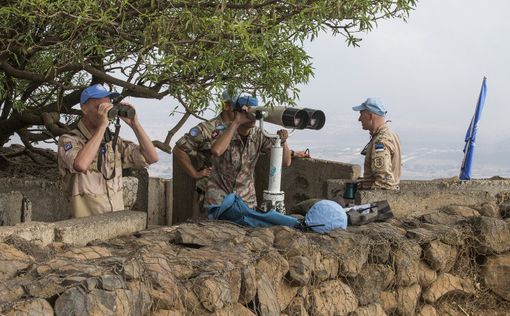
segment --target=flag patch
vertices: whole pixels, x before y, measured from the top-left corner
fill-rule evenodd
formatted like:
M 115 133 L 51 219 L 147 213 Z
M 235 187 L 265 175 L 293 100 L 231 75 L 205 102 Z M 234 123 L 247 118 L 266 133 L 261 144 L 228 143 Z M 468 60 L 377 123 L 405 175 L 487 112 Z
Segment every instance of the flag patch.
M 379 152 L 384 151 L 384 144 L 382 143 L 376 143 L 375 146 L 375 152 Z
M 71 149 L 72 149 L 72 145 L 71 143 L 68 143 L 64 144 L 64 149 L 66 152 Z
M 190 131 L 189 134 L 193 137 L 198 137 L 196 136 L 200 135 L 200 131 L 197 127 L 193 127 Z

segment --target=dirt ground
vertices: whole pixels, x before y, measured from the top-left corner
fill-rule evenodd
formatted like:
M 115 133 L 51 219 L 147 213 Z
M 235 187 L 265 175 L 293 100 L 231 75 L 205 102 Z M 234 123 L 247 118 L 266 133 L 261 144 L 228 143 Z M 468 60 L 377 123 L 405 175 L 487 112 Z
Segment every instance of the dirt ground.
M 50 180 L 58 180 L 60 177 L 58 171 L 55 152 L 49 149 L 43 149 L 44 155 L 34 152 L 27 153 L 23 145 L 12 145 L 9 147 L 4 147 L 0 148 L 0 178 L 6 177 L 39 178 Z M 47 156 L 55 156 L 54 160 L 48 158 Z

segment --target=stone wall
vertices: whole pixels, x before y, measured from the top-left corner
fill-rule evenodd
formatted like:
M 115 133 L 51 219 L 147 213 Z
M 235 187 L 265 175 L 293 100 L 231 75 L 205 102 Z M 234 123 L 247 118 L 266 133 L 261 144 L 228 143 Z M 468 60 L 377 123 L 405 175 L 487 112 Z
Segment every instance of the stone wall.
M 107 240 L 90 241 L 84 246 L 73 246 L 55 242 L 43 247 L 12 236 L 0 242 L 0 313 L 7 315 L 91 315 L 368 315 L 505 315 L 510 309 L 510 229 L 508 220 L 480 215 L 487 206 L 479 205 L 477 209 L 450 205 L 448 213 L 434 212 L 417 217 L 333 231 L 323 235 L 280 226 L 250 229 L 224 222 L 205 221 L 150 229 Z M 495 211 L 502 205 L 492 204 Z
M 431 210 L 440 209 L 452 204 L 466 206 L 471 206 L 483 203 L 505 203 L 510 202 L 510 180 L 506 179 L 473 180 L 465 181 L 461 181 L 457 179 L 444 179 L 440 180 L 425 181 L 411 180 L 402 180 L 400 186 L 400 191 L 374 190 L 357 191 L 355 204 L 362 204 L 384 200 L 388 201 L 396 217 L 405 217 L 411 215 L 418 215 Z M 345 180 L 331 179 L 327 181 L 327 198 L 334 199 L 343 195 Z
M 316 159 L 293 159 L 291 167 L 283 168 L 282 175 L 281 188 L 285 193 L 285 205 L 291 207 L 300 202 L 311 197 L 314 198 L 327 198 L 327 179 L 355 179 L 359 177 L 361 171 L 360 166 L 338 162 Z M 203 215 L 200 211 L 196 202 L 195 181 L 185 173 L 176 160 L 174 158 L 172 167 L 174 184 L 173 189 L 173 223 L 180 223 L 190 218 L 198 218 Z M 259 159 L 255 172 L 255 181 L 258 201 L 261 203 L 263 191 L 268 188 L 269 170 L 269 155 L 262 155 Z
M 285 206 L 291 207 L 304 200 L 311 198 L 327 198 L 327 179 L 344 179 L 351 180 L 359 178 L 361 173 L 361 169 L 359 165 L 348 164 L 334 161 L 306 158 L 300 158 L 298 159 L 293 159 L 291 166 L 282 170 L 281 190 L 285 192 Z M 255 176 L 256 181 L 257 201 L 261 204 L 263 191 L 268 188 L 269 172 L 269 155 L 262 155 L 257 164 Z
M 5 226 L 11 226 L 23 221 L 23 203 L 24 199 L 29 199 L 31 206 L 31 216 L 30 220 L 41 222 L 55 222 L 71 218 L 71 212 L 68 200 L 63 193 L 61 182 L 41 179 L 27 178 L 2 178 L 0 182 L 0 222 Z M 133 210 L 140 210 L 140 200 L 145 199 L 147 202 L 147 188 L 144 194 L 140 194 L 139 181 L 137 177 L 124 177 L 124 202 L 126 209 Z M 147 205 L 144 206 L 143 211 L 147 211 Z

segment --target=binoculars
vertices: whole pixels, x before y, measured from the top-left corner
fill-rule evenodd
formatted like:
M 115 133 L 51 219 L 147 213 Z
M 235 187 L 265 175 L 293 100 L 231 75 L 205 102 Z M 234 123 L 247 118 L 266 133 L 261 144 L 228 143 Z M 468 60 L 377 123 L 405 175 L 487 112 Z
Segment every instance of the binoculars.
M 134 118 L 136 113 L 135 109 L 127 105 L 120 103 L 114 103 L 112 108 L 108 111 L 108 118 L 109 120 L 114 119 L 117 117 L 121 117 L 130 118 L 130 119 Z
M 325 124 L 326 119 L 323 111 L 313 109 L 309 108 L 289 107 L 278 106 L 270 108 L 268 107 L 259 106 L 255 107 L 249 107 L 248 112 L 253 114 L 258 119 L 264 118 L 264 121 L 285 127 L 285 128 L 298 129 L 311 129 L 318 130 L 322 128 Z

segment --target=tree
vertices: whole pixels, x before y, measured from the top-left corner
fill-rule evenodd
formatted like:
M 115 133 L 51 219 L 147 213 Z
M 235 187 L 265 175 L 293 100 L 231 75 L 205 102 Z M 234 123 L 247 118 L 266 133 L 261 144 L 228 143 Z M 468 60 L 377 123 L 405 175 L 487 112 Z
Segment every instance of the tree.
M 316 38 L 323 30 L 345 37 L 347 44 L 357 46 L 360 40 L 358 33 L 370 31 L 380 19 L 395 18 L 405 19 L 416 6 L 416 0 L 254 0 L 250 1 L 186 0 L 4 0 L 0 12 L 0 147 L 5 145 L 16 132 L 29 150 L 37 150 L 30 144 L 40 141 L 51 140 L 73 127 L 82 111 L 71 107 L 79 103 L 79 96 L 83 88 L 93 83 L 102 83 L 114 88 L 125 96 L 160 99 L 167 96 L 175 98 L 185 110 L 181 121 L 158 146 L 168 151 L 171 137 L 190 115 L 199 115 L 210 106 L 224 87 L 234 90 L 255 93 L 267 104 L 293 104 L 299 93 L 297 86 L 307 82 L 313 74 L 310 57 L 303 49 L 303 42 Z

